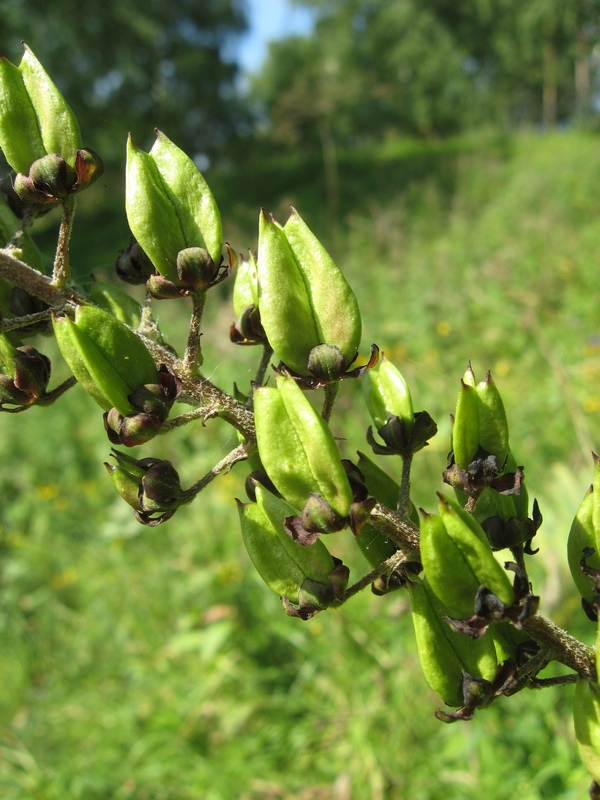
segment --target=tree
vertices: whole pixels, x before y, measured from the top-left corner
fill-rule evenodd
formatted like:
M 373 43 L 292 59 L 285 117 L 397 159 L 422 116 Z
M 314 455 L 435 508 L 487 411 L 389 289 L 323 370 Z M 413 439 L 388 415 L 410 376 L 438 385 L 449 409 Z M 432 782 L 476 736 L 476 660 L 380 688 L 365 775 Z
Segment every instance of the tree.
M 153 127 L 167 127 L 191 153 L 218 154 L 247 121 L 233 88 L 238 68 L 231 53 L 236 36 L 243 32 L 246 23 L 241 2 L 237 0 L 210 0 L 200 3 L 184 0 L 166 4 L 157 1 L 120 3 L 115 0 L 92 0 L 83 7 L 74 0 L 60 0 L 53 4 L 51 15 L 45 2 L 16 0 L 3 6 L 3 44 L 5 55 L 14 58 L 19 56 L 23 38 L 32 45 L 47 64 L 59 86 L 70 98 L 80 117 L 91 147 L 103 152 L 105 161 L 112 161 L 114 144 L 130 130 L 137 141 L 144 143 Z M 107 135 L 107 119 L 111 130 Z
M 425 5 L 408 0 L 338 2 L 334 0 L 314 0 L 302 4 L 315 9 L 316 21 L 310 44 L 306 42 L 304 69 L 307 74 L 320 69 L 319 65 L 335 59 L 348 87 L 348 94 L 324 74 L 319 89 L 328 96 L 329 115 L 348 135 L 338 141 L 350 144 L 365 137 L 376 139 L 389 130 L 433 139 L 486 122 L 554 126 L 560 121 L 589 115 L 593 67 L 592 49 L 598 37 L 599 12 L 595 3 L 567 4 L 545 0 L 525 4 L 508 0 L 433 0 Z M 287 44 L 281 43 L 270 52 L 271 65 L 267 64 L 257 86 L 277 133 L 279 118 L 288 116 L 279 109 L 295 106 L 296 116 L 304 114 L 304 127 L 309 126 L 320 95 L 314 93 L 312 103 L 302 105 L 300 65 L 297 59 L 294 75 L 283 81 Z M 296 91 L 298 103 L 290 102 Z M 276 72 L 280 76 L 274 83 L 271 79 Z

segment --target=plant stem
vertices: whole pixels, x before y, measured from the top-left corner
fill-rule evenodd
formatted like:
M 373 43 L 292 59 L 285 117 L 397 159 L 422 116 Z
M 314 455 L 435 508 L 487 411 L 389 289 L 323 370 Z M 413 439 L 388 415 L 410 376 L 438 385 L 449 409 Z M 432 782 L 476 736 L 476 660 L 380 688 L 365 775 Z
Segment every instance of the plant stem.
M 358 581 L 346 590 L 344 597 L 344 602 L 367 587 L 379 577 L 387 573 L 391 573 L 398 569 L 402 564 L 408 562 L 405 554 L 399 551 L 393 555 Z
M 76 198 L 71 195 L 63 202 L 63 213 L 58 238 L 53 271 L 52 284 L 58 288 L 64 289 L 70 277 L 69 254 L 69 246 L 72 230 L 76 206 Z
M 232 450 L 202 478 L 185 492 L 186 498 L 186 502 L 190 502 L 210 483 L 219 475 L 230 471 L 235 464 L 249 458 L 256 448 L 255 443 L 246 441 L 241 444 Z
M 407 551 L 407 560 L 416 561 L 420 561 L 420 544 L 419 529 L 407 519 L 388 509 L 380 503 L 377 503 L 371 513 L 369 521 L 376 529 L 382 532 L 396 544 L 401 549 Z
M 321 414 L 322 418 L 325 422 L 328 422 L 330 418 L 339 388 L 340 382 L 336 381 L 325 385 L 324 390 L 325 395 L 323 407 Z
M 402 517 L 407 517 L 410 509 L 410 476 L 413 454 L 411 452 L 402 457 L 402 466 L 401 481 L 397 504 L 397 513 Z
M 551 621 L 538 613 L 523 622 L 523 630 L 544 648 L 548 650 L 549 660 L 555 660 L 569 667 L 583 677 L 593 681 L 597 680 L 595 653 L 593 649 L 583 644 Z
M 16 258 L 4 249 L 0 249 L 0 277 L 17 286 L 56 309 L 60 309 L 70 302 L 84 302 L 82 298 L 73 291 L 53 284 L 49 278 Z
M 193 307 L 189 330 L 188 339 L 185 354 L 183 361 L 183 370 L 191 377 L 197 377 L 199 368 L 202 364 L 201 343 L 201 322 L 206 300 L 206 290 L 200 290 L 192 295 Z
M 259 386 L 263 385 L 264 380 L 269 364 L 271 357 L 273 353 L 273 349 L 268 342 L 263 345 L 263 351 L 262 356 L 255 378 L 254 383 Z

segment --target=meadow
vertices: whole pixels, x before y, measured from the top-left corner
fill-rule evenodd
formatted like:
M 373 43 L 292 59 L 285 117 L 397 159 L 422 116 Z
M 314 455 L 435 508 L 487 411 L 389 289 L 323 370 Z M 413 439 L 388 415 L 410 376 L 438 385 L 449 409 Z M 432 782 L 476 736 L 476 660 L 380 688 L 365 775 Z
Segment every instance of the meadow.
M 407 599 L 400 591 L 379 599 L 366 592 L 306 623 L 288 618 L 254 572 L 242 547 L 234 497 L 244 498 L 244 465 L 217 480 L 194 504 L 157 529 L 141 528 L 117 495 L 102 465 L 111 452 L 97 407 L 76 387 L 53 409 L 0 417 L 0 688 L 0 796 L 6 800 L 475 800 L 483 796 L 492 800 L 580 800 L 590 781 L 576 754 L 570 714 L 572 686 L 503 698 L 469 723 L 445 726 L 432 716 L 438 702 L 419 671 Z M 438 423 L 440 433 L 416 459 L 413 483 L 414 503 L 432 511 L 450 446 L 450 418 L 468 359 L 480 379 L 489 368 L 505 399 L 514 451 L 544 517 L 530 571 L 545 614 L 590 644 L 595 636 L 568 578 L 565 549 L 570 522 L 592 477 L 591 450 L 600 448 L 600 322 L 598 318 L 600 242 L 600 152 L 597 135 L 573 131 L 559 134 L 472 137 L 432 146 L 392 140 L 376 150 L 340 154 L 336 230 L 328 228 L 326 191 L 318 163 L 265 160 L 232 173 L 207 175 L 224 212 L 226 234 L 237 250 L 255 247 L 254 221 L 262 204 L 283 222 L 290 201 L 331 246 L 359 298 L 363 317 L 362 357 L 375 341 L 409 380 L 416 409 L 426 409 Z M 214 420 L 161 438 L 138 453 L 172 459 L 187 486 L 236 445 L 230 428 Z M 233 317 L 226 286 L 209 303 L 204 340 L 205 373 L 223 387 L 244 386 L 252 375 L 255 353 L 229 344 L 227 332 Z M 368 423 L 358 387 L 346 381 L 336 407 L 344 457 L 369 448 L 363 437 Z M 118 245 L 97 231 L 86 238 L 86 220 L 96 209 L 84 206 L 73 246 L 82 277 L 127 242 L 123 223 L 117 223 Z M 367 567 L 349 537 L 338 549 L 357 578 Z M 161 321 L 177 346 L 177 310 L 165 306 Z M 55 357 L 56 379 L 67 373 Z M 381 458 L 380 464 L 392 471 L 398 466 Z

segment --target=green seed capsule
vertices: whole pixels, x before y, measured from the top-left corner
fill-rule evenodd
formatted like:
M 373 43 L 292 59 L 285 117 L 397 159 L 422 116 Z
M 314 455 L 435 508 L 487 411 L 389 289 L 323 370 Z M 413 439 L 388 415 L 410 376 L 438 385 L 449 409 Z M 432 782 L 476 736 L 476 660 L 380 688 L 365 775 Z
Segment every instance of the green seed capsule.
M 449 607 L 455 617 L 468 617 L 474 613 L 474 601 L 479 586 L 484 586 L 501 600 L 507 607 L 513 604 L 514 594 L 507 574 L 496 560 L 480 525 L 451 501 L 440 497 L 439 515 L 423 514 L 421 525 L 421 557 L 426 576 L 439 599 Z
M 580 594 L 587 602 L 591 602 L 596 596 L 593 591 L 594 584 L 592 580 L 581 571 L 581 563 L 583 552 L 587 547 L 596 551 L 586 560 L 587 566 L 600 570 L 600 458 L 594 453 L 594 473 L 593 482 L 587 491 L 572 523 L 568 538 L 567 549 L 569 567 L 574 582 Z
M 68 316 L 54 316 L 53 325 L 59 348 L 69 367 L 86 392 L 105 410 L 116 408 L 121 415 L 136 414 L 136 410 L 127 397 L 142 385 L 158 383 L 158 371 L 150 353 L 136 334 L 105 310 L 91 306 L 78 306 L 73 320 Z
M 488 452 L 496 456 L 498 469 L 502 470 L 509 452 L 508 433 L 508 424 L 505 409 L 499 392 L 488 370 L 485 380 L 477 384 L 476 391 L 479 398 L 479 445 Z
M 595 781 L 600 783 L 600 688 L 598 684 L 579 678 L 576 684 L 574 699 L 574 724 L 577 747 L 581 760 Z
M 296 510 L 257 484 L 256 489 L 257 504 L 243 504 L 238 501 L 238 506 L 244 543 L 250 557 L 259 574 L 272 591 L 294 603 L 298 603 L 303 588 L 310 586 L 316 608 L 325 608 L 333 599 L 333 592 L 328 579 L 336 564 L 320 539 L 308 548 L 293 541 L 286 533 L 283 526 L 286 517 L 294 515 Z
M 503 470 L 509 454 L 508 433 L 508 425 L 503 402 L 489 372 L 484 380 L 476 384 L 470 363 L 462 379 L 452 432 L 452 443 L 455 463 L 465 471 L 475 459 L 480 448 L 495 457 L 499 473 Z
M 363 377 L 363 390 L 369 413 L 377 430 L 386 424 L 389 415 L 397 416 L 401 420 L 407 439 L 410 437 L 414 423 L 414 413 L 410 391 L 403 376 L 395 366 L 382 355 L 378 365 L 366 372 Z
M 189 248 L 204 248 L 216 264 L 220 263 L 222 243 L 221 219 L 215 200 L 206 182 L 191 159 L 162 133 L 157 130 L 157 139 L 150 152 L 146 153 L 134 146 L 130 135 L 127 143 L 126 209 L 129 225 L 135 238 L 161 276 L 177 285 L 181 282 L 177 259 L 180 252 Z
M 27 93 L 30 99 L 37 118 L 45 152 L 49 154 L 59 154 L 71 168 L 75 169 L 78 151 L 82 148 L 81 133 L 75 116 L 59 91 L 31 50 L 25 44 L 25 51 L 19 67 Z
M 233 296 L 233 306 L 236 316 L 241 316 L 245 309 L 249 306 L 258 306 L 257 266 L 254 256 L 250 253 L 248 259 L 242 259 L 238 266 L 234 283 Z
M 431 688 L 449 706 L 460 707 L 463 703 L 463 672 L 476 677 L 492 680 L 497 670 L 496 654 L 493 640 L 486 634 L 475 641 L 464 634 L 455 632 L 444 620 L 445 616 L 451 615 L 451 610 L 443 605 L 431 588 L 427 580 L 413 579 L 408 583 L 413 621 L 419 658 L 424 675 Z
M 282 496 L 298 509 L 303 509 L 311 493 L 315 493 L 328 503 L 336 514 L 343 518 L 347 517 L 353 500 L 352 491 L 334 438 L 326 424 L 315 410 L 306 396 L 291 376 L 280 372 L 277 377 L 277 388 L 260 387 L 255 390 L 254 403 L 257 442 L 261 460 L 269 477 Z
M 32 163 L 46 154 L 37 116 L 30 97 L 24 84 L 21 70 L 3 57 L 0 60 L 0 146 L 9 165 L 15 172 L 27 174 Z
M 466 470 L 475 457 L 479 444 L 479 398 L 475 388 L 462 380 L 452 430 L 452 446 L 456 464 L 462 469 Z
M 284 228 L 261 212 L 259 226 L 258 266 L 259 306 L 263 328 L 274 351 L 291 370 L 302 375 L 309 375 L 308 363 L 312 349 L 324 344 L 338 348 L 346 364 L 350 364 L 356 356 L 361 335 L 361 320 L 356 297 L 342 274 L 326 251 L 293 208 L 292 213 Z

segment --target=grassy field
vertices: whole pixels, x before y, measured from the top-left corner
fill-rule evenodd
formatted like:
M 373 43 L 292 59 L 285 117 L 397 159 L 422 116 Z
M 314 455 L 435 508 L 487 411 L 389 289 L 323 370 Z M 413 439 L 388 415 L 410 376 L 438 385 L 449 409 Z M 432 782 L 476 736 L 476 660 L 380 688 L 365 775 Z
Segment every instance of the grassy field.
M 589 780 L 576 755 L 570 715 L 571 688 L 506 697 L 469 724 L 444 726 L 432 716 L 437 703 L 419 671 L 406 599 L 401 591 L 379 599 L 367 593 L 304 624 L 284 616 L 277 600 L 254 573 L 241 544 L 233 496 L 243 497 L 243 466 L 217 481 L 201 498 L 158 529 L 141 528 L 117 496 L 102 466 L 110 451 L 96 406 L 76 388 L 53 410 L 0 417 L 0 627 L 0 797 L 7 800 L 476 800 L 581 800 Z M 600 323 L 598 318 L 600 241 L 600 158 L 597 138 L 576 132 L 554 136 L 456 142 L 433 149 L 393 141 L 380 151 L 340 157 L 340 224 L 332 244 L 360 300 L 364 320 L 363 356 L 376 341 L 410 381 L 416 408 L 429 410 L 441 432 L 415 462 L 414 501 L 431 511 L 449 447 L 449 418 L 468 358 L 479 378 L 490 368 L 506 402 L 513 448 L 545 516 L 531 572 L 546 614 L 591 644 L 595 629 L 584 619 L 566 575 L 565 542 L 570 522 L 592 477 L 590 450 L 600 448 Z M 312 227 L 327 236 L 325 192 L 316 163 L 248 166 L 234 189 L 233 175 L 215 175 L 215 193 L 225 209 L 226 233 L 236 248 L 255 247 L 251 225 L 261 204 L 282 214 L 292 200 Z M 189 485 L 236 444 L 229 428 L 216 422 L 179 431 L 138 452 L 172 459 Z M 226 389 L 251 379 L 254 353 L 228 344 L 227 332 L 232 316 L 225 290 L 209 306 L 204 347 L 206 373 Z M 363 435 L 368 424 L 357 387 L 345 382 L 333 422 L 345 457 L 367 447 Z M 107 250 L 94 262 L 85 246 L 85 207 L 74 250 L 82 273 L 111 259 Z M 350 540 L 335 545 L 356 578 L 367 569 Z M 177 344 L 175 311 L 165 306 L 163 322 Z

